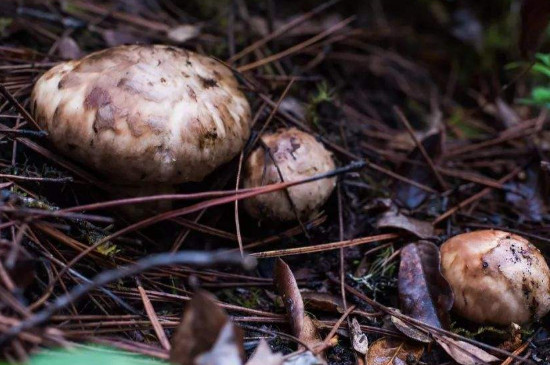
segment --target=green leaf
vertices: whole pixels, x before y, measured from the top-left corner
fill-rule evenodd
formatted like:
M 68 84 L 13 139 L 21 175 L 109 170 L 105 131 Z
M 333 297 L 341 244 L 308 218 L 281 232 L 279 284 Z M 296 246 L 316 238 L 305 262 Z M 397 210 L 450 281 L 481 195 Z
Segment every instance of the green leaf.
M 537 53 L 535 56 L 536 59 L 541 62 L 545 65 L 550 67 L 550 54 L 541 53 Z
M 537 87 L 532 90 L 532 91 L 531 95 L 533 100 L 538 104 L 550 103 L 550 88 L 544 87 Z
M 91 346 L 86 346 L 81 348 L 67 349 L 44 350 L 31 358 L 27 365 L 71 365 L 75 364 L 84 365 L 96 365 L 100 364 L 121 365 L 165 365 L 168 363 L 152 358 L 105 347 Z
M 533 71 L 544 75 L 548 77 L 550 77 L 550 67 L 539 63 L 536 63 L 532 68 Z

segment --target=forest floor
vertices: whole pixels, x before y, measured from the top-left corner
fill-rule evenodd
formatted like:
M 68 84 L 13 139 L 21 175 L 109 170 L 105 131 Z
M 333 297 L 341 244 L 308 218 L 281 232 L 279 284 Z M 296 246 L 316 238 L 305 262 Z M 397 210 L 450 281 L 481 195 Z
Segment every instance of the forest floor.
M 497 327 L 473 324 L 437 303 L 445 291 L 428 274 L 415 276 L 418 287 L 427 288 L 428 306 L 451 317 L 449 326 L 410 322 L 410 312 L 400 299 L 399 270 L 402 249 L 411 243 L 440 245 L 455 234 L 482 229 L 498 229 L 522 235 L 547 255 L 550 229 L 547 209 L 549 132 L 546 107 L 550 105 L 550 58 L 541 53 L 535 61 L 526 61 L 525 53 L 533 59 L 538 30 L 521 28 L 521 2 L 500 0 L 449 2 L 434 1 L 215 1 L 129 0 L 11 1 L 0 2 L 0 256 L 0 355 L 8 362 L 26 361 L 47 348 L 81 348 L 82 344 L 97 344 L 146 357 L 186 364 L 195 362 L 198 354 L 207 352 L 220 357 L 243 348 L 247 359 L 264 338 L 273 351 L 288 355 L 284 363 L 375 364 L 429 364 L 490 362 L 495 355 L 501 363 L 550 363 L 550 341 L 547 319 L 520 327 Z M 199 183 L 181 184 L 171 215 L 153 212 L 137 221 L 129 221 L 120 208 L 127 200 L 110 201 L 104 177 L 60 154 L 38 127 L 30 114 L 29 99 L 35 80 L 52 66 L 104 48 L 133 43 L 166 43 L 216 57 L 234 70 L 252 107 L 254 134 L 293 126 L 314 135 L 332 152 L 337 164 L 337 187 L 320 213 L 308 221 L 279 224 L 251 219 L 237 202 L 243 199 L 238 187 L 239 156 Z M 222 329 L 219 323 L 236 324 L 225 348 L 216 342 Z M 254 268 L 242 268 L 239 247 L 257 260 Z M 424 269 L 440 270 L 437 261 L 417 263 Z M 284 361 L 265 351 L 263 363 Z M 458 349 L 459 354 L 444 350 L 441 342 Z M 131 266 L 135 271 L 125 273 L 121 266 Z M 418 341 L 418 331 L 430 339 Z M 241 328 L 245 338 L 235 335 Z

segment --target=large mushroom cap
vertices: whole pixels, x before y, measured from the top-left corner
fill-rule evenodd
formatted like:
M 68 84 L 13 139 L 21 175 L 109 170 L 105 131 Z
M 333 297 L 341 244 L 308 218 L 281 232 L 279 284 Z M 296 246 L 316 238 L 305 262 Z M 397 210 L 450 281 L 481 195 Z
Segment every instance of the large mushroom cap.
M 142 182 L 164 182 L 172 184 L 189 181 L 198 181 L 240 152 L 250 132 L 250 107 L 231 71 L 214 59 L 174 47 L 158 45 L 150 46 L 131 45 L 112 48 L 93 53 L 79 60 L 66 62 L 56 66 L 44 74 L 36 83 L 31 98 L 33 112 L 37 121 L 49 134 L 54 144 L 64 153 L 125 184 L 138 184 Z
M 281 182 L 280 174 L 285 182 L 297 181 L 332 170 L 336 167 L 331 154 L 326 148 L 312 136 L 295 128 L 289 129 L 283 129 L 271 134 L 267 134 L 262 137 L 263 146 L 258 147 L 250 156 L 245 164 L 243 184 L 246 188 L 262 186 Z M 245 200 L 244 207 L 251 216 L 261 219 L 267 218 L 282 221 L 295 219 L 297 214 L 299 218 L 308 218 L 318 210 L 325 202 L 333 191 L 336 182 L 336 178 L 327 178 L 295 186 L 287 189 L 289 195 L 283 190 L 261 195 Z M 291 199 L 296 211 L 292 207 L 288 197 Z
M 441 266 L 443 274 L 451 286 L 455 295 L 454 309 L 462 316 L 475 322 L 505 325 L 512 323 L 522 324 L 541 318 L 550 310 L 550 271 L 544 258 L 536 247 L 520 236 L 497 230 L 484 230 L 456 235 L 441 245 Z

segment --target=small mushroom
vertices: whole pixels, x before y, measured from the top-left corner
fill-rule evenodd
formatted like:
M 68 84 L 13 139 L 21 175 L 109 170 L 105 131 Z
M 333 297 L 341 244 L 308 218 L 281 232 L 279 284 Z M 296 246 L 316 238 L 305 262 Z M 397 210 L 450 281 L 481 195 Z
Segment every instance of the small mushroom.
M 93 53 L 81 59 L 62 63 L 49 70 L 36 82 L 31 97 L 31 107 L 38 124 L 49 133 L 52 142 L 61 152 L 91 167 L 109 177 L 114 184 L 136 187 L 172 186 L 179 183 L 201 180 L 219 166 L 229 161 L 241 151 L 250 133 L 250 107 L 231 70 L 212 58 L 174 47 L 161 45 L 132 45 L 116 47 Z
M 281 182 L 281 177 L 284 182 L 298 181 L 315 175 L 327 172 L 335 168 L 335 164 L 330 152 L 311 135 L 294 128 L 281 129 L 274 133 L 261 136 L 262 145 L 252 152 L 245 164 L 243 184 L 245 188 L 257 187 Z M 259 195 L 244 201 L 244 208 L 253 217 L 260 219 L 271 219 L 277 221 L 286 221 L 298 218 L 306 219 L 314 215 L 326 201 L 334 189 L 336 182 L 336 178 L 327 178 L 291 187 L 286 190 L 281 190 L 266 194 Z
M 509 325 L 511 323 L 523 324 L 542 318 L 550 309 L 550 270 L 540 251 L 523 237 L 506 232 L 495 230 L 481 230 L 454 236 L 441 246 L 441 266 L 442 272 L 452 288 L 455 296 L 454 309 L 458 314 L 472 321 L 483 324 Z

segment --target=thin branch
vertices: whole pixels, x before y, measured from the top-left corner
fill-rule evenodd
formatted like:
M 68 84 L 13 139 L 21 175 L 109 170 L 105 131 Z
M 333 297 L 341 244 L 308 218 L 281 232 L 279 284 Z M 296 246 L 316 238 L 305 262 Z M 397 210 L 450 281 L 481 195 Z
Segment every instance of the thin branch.
M 47 307 L 25 320 L 7 330 L 0 338 L 0 346 L 5 345 L 21 332 L 43 324 L 49 320 L 52 315 L 76 301 L 92 290 L 117 280 L 140 273 L 158 267 L 173 265 L 177 264 L 190 265 L 209 266 L 220 263 L 229 264 L 240 264 L 247 268 L 252 268 L 255 264 L 255 259 L 246 256 L 244 260 L 239 254 L 233 254 L 222 251 L 214 252 L 190 251 L 181 251 L 176 253 L 166 253 L 149 256 L 137 261 L 132 265 L 124 266 L 114 269 L 105 271 L 97 275 L 89 282 L 76 286 L 66 294 L 59 297 Z

